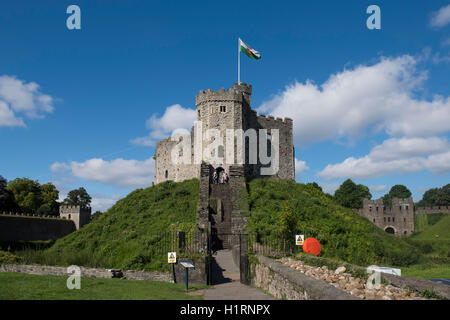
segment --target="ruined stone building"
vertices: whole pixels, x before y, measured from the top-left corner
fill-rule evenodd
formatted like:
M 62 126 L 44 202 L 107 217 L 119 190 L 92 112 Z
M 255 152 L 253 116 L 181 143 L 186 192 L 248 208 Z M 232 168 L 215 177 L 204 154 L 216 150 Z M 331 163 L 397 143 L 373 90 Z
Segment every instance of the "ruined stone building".
M 196 97 L 196 105 L 197 123 L 201 122 L 201 127 L 197 131 L 193 125 L 190 135 L 190 150 L 178 150 L 180 157 L 187 157 L 189 163 L 174 163 L 171 157 L 174 148 L 180 141 L 172 141 L 171 137 L 158 142 L 156 149 L 156 164 L 155 183 L 171 180 L 177 182 L 193 178 L 200 178 L 200 166 L 202 161 L 211 164 L 214 168 L 229 173 L 230 166 L 242 164 L 246 178 L 261 177 L 261 168 L 270 166 L 261 162 L 260 155 L 262 139 L 267 140 L 268 156 L 274 151 L 270 144 L 274 138 L 279 139 L 278 162 L 279 169 L 273 176 L 284 179 L 295 179 L 295 169 L 293 137 L 293 121 L 289 118 L 275 118 L 271 116 L 258 115 L 251 107 L 252 86 L 244 83 L 235 83 L 233 87 L 227 90 L 223 89 L 216 91 L 210 89 L 201 91 Z M 208 136 L 208 129 L 217 129 L 223 141 L 213 148 L 207 149 L 214 139 Z M 234 140 L 233 150 L 227 150 L 227 130 L 233 130 L 228 132 L 228 137 Z M 201 142 L 200 158 L 195 158 L 195 142 Z M 256 146 L 258 155 L 257 159 L 251 157 L 249 146 Z M 239 144 L 239 129 L 244 133 L 244 141 Z M 273 137 L 272 132 L 274 129 L 278 129 L 278 137 Z M 243 161 L 239 162 L 238 154 L 242 154 Z M 227 154 L 231 154 L 233 159 L 227 158 Z M 265 129 L 263 138 L 262 133 L 261 129 Z M 215 161 L 211 161 L 215 157 L 219 159 Z M 251 128 L 255 130 L 253 135 Z
M 405 199 L 393 198 L 391 207 L 384 206 L 382 198 L 375 200 L 364 199 L 363 208 L 357 212 L 368 219 L 378 227 L 389 233 L 397 235 L 411 235 L 414 231 L 414 200 L 410 197 Z
M 424 207 L 415 207 L 412 196 L 406 199 L 392 198 L 392 207 L 387 207 L 383 204 L 383 200 L 382 198 L 375 200 L 364 199 L 363 204 L 363 208 L 358 210 L 358 213 L 366 218 L 380 228 L 389 233 L 397 235 L 411 235 L 414 231 L 414 219 L 415 215 L 422 215 L 438 213 L 450 214 L 450 207 L 446 206 Z

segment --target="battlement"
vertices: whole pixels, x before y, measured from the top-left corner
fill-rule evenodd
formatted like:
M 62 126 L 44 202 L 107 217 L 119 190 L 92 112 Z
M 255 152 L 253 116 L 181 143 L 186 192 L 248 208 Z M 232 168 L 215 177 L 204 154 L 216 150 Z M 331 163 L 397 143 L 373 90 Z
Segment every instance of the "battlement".
M 92 208 L 85 206 L 81 206 L 77 205 L 79 206 L 71 205 L 61 205 L 60 208 L 61 209 L 73 210 L 77 210 L 82 209 L 89 210 Z
M 217 91 L 211 90 L 213 89 L 201 90 L 196 97 L 196 105 L 198 105 L 208 101 L 232 101 L 243 102 L 243 94 L 250 95 L 252 94 L 252 84 L 240 83 L 242 84 L 235 83 L 233 87 L 226 90 L 222 88 Z
M 292 119 L 287 117 L 283 119 L 278 117 L 276 119 L 274 116 L 270 115 L 267 116 L 263 114 L 257 114 L 256 116 L 258 121 L 261 121 L 266 123 L 271 122 L 275 124 L 284 124 L 292 127 L 293 123 L 293 121 Z M 257 113 L 256 111 L 252 110 L 255 114 Z
M 427 207 L 416 207 L 415 210 L 416 214 L 423 214 L 442 213 L 449 214 L 450 212 L 450 206 L 429 206 Z
M 59 216 L 45 215 L 36 214 L 28 213 L 24 213 L 6 212 L 0 212 L 0 215 L 6 216 L 21 217 L 43 218 L 48 219 L 61 220 L 65 220 Z

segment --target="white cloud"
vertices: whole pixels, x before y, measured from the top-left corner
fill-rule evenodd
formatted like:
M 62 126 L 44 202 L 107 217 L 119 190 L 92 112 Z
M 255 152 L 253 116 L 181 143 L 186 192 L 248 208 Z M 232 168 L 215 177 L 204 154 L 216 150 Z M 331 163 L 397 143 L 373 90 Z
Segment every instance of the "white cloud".
M 437 11 L 433 13 L 430 21 L 430 25 L 433 27 L 438 28 L 443 27 L 450 23 L 450 4 L 441 8 Z
M 447 152 L 438 154 L 431 155 L 427 160 L 426 165 L 428 169 L 435 173 L 442 173 L 449 172 L 450 170 L 450 151 Z
M 378 185 L 376 186 L 369 186 L 370 192 L 376 193 L 380 192 L 384 192 L 387 191 L 388 188 L 387 185 Z
M 43 118 L 46 113 L 51 113 L 54 109 L 53 105 L 54 99 L 50 96 L 40 92 L 38 83 L 32 82 L 27 83 L 13 76 L 3 75 L 0 78 L 0 126 L 25 126 L 23 119 L 17 116 L 18 113 L 30 118 Z
M 442 53 L 436 52 L 438 53 L 434 54 L 431 61 L 435 64 L 446 63 L 450 63 L 450 53 L 442 55 L 440 54 Z
M 125 188 L 133 188 L 131 189 L 150 186 L 154 180 L 155 170 L 155 162 L 153 158 L 150 158 L 144 161 L 134 160 L 127 160 L 120 158 L 108 161 L 98 158 L 94 158 L 83 162 L 76 162 L 74 161 L 67 164 L 56 162 L 50 166 L 53 172 L 57 172 L 61 170 L 69 170 L 73 176 L 89 181 L 98 182 L 109 185 L 114 185 Z
M 305 171 L 309 169 L 309 167 L 307 166 L 305 161 L 297 160 L 299 159 L 295 158 L 295 173 L 296 179 L 298 179 L 302 176 L 300 175 Z
M 341 183 L 328 183 L 321 182 L 317 183 L 319 184 L 323 191 L 324 192 L 333 195 L 338 188 L 339 188 L 340 184 Z
M 70 166 L 65 163 L 57 162 L 56 162 L 52 164 L 50 168 L 52 172 L 56 173 L 65 171 L 70 169 Z
M 0 127 L 3 126 L 20 126 L 24 127 L 25 125 L 23 121 L 23 119 L 19 118 L 16 117 L 14 113 L 8 106 L 5 102 L 1 101 L 0 102 Z
M 146 127 L 151 130 L 148 136 L 135 138 L 136 139 L 131 140 L 131 143 L 144 146 L 155 146 L 158 141 L 166 138 L 176 133 L 189 132 L 196 119 L 196 114 L 194 109 L 184 108 L 178 104 L 167 107 L 162 117 L 159 117 L 154 114 L 146 121 Z
M 369 129 L 372 133 L 383 131 L 394 137 L 411 136 L 432 136 L 450 130 L 450 97 L 435 96 L 430 101 L 421 99 L 415 97 L 416 92 L 427 78 L 426 72 L 417 72 L 416 65 L 420 59 L 407 55 L 396 58 L 382 58 L 380 62 L 370 66 L 361 65 L 330 76 L 326 82 L 319 86 L 308 80 L 304 83 L 295 83 L 286 87 L 284 91 L 278 94 L 261 106 L 258 111 L 267 112 L 279 117 L 291 117 L 294 121 L 295 144 L 306 145 L 312 143 L 332 139 L 346 138 L 352 140 L 364 136 Z
M 432 137 L 428 138 L 413 138 L 389 139 L 385 141 L 380 145 L 373 148 L 369 154 L 360 158 L 349 157 L 340 163 L 328 165 L 317 175 L 326 179 L 343 178 L 364 179 L 381 176 L 392 173 L 408 173 L 417 172 L 426 169 L 436 173 L 446 172 L 450 171 L 450 145 L 445 138 Z
M 96 211 L 100 211 L 104 212 L 108 210 L 110 208 L 119 200 L 124 196 L 120 195 L 109 195 L 96 194 L 92 195 L 92 203 L 91 201 L 92 213 Z

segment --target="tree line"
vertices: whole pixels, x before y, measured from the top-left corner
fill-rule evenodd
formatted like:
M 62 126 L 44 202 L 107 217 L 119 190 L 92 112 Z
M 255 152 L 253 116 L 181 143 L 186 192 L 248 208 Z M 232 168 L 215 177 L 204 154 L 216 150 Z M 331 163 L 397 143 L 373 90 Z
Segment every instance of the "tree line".
M 1 174 L 0 176 L 0 212 L 18 212 L 58 216 L 59 214 L 59 207 L 61 204 L 66 205 L 78 205 L 90 207 L 92 198 L 83 187 L 76 189 L 70 191 L 62 202 L 59 202 L 59 192 L 54 184 L 50 182 L 45 184 L 41 184 L 36 180 L 25 178 L 17 178 L 8 182 Z
M 339 204 L 347 208 L 358 209 L 363 207 L 363 201 L 365 198 L 369 199 L 373 198 L 368 187 L 364 185 L 355 183 L 350 179 L 346 179 L 340 186 L 331 197 Z M 432 188 L 425 192 L 422 200 L 418 201 L 415 205 L 420 207 L 427 206 L 450 206 L 450 183 L 440 188 Z M 412 193 L 406 186 L 398 184 L 393 186 L 388 193 L 387 193 L 382 197 L 383 203 L 386 207 L 392 207 L 392 198 L 407 198 L 411 197 Z M 314 185 L 322 190 L 317 183 L 311 183 Z

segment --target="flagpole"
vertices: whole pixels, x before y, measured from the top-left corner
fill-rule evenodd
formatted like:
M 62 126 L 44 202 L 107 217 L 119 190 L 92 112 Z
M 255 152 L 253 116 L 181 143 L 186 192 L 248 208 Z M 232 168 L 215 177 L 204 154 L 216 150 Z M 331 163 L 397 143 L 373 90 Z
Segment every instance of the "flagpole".
M 239 41 L 240 39 L 238 38 L 238 84 L 240 84 L 240 41 Z

